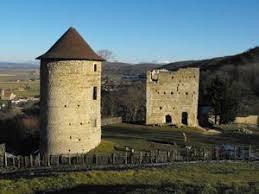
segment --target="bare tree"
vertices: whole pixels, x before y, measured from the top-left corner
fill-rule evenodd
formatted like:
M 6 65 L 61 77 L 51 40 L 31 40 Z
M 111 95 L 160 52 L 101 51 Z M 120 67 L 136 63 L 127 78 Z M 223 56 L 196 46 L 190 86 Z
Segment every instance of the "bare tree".
M 113 52 L 107 49 L 102 49 L 98 51 L 97 54 L 103 58 L 108 61 L 111 60 L 115 59 L 114 58 Z
M 140 83 L 138 84 L 136 84 L 124 89 L 120 95 L 119 101 L 121 109 L 121 114 L 123 118 L 126 122 L 136 122 L 143 121 L 145 118 L 145 85 Z

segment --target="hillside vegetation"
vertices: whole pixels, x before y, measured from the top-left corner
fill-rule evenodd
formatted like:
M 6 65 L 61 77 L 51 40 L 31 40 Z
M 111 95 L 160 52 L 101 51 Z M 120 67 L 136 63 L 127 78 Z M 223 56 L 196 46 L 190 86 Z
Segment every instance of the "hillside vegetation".
M 170 70 L 175 70 L 181 67 L 197 67 L 201 68 L 200 89 L 200 105 L 204 105 L 208 104 L 207 88 L 213 78 L 217 75 L 226 80 L 235 88 L 235 92 L 237 92 L 232 95 L 238 95 L 240 104 L 238 115 L 259 114 L 259 47 L 256 47 L 243 53 L 231 56 L 222 57 L 204 60 L 192 61 L 187 61 L 172 63 L 166 65 L 161 67 Z
M 0 179 L 0 194 L 23 194 L 42 193 L 57 194 L 72 193 L 76 194 L 82 193 L 101 194 L 105 193 L 116 194 L 122 193 L 133 194 L 168 194 L 177 193 L 181 194 L 190 193 L 194 194 L 221 193 L 231 193 L 235 194 L 252 193 L 259 193 L 259 163 L 241 163 L 217 163 L 177 164 L 173 164 L 167 167 L 159 168 L 136 169 L 120 171 L 116 170 L 77 172 L 47 176 L 28 178 L 4 179 Z
M 259 47 L 256 47 L 243 53 L 231 56 L 221 57 L 203 60 L 176 62 L 161 66 L 161 64 L 150 64 L 146 63 L 138 64 L 132 64 L 116 62 L 104 62 L 102 69 L 103 88 L 107 88 L 109 89 L 102 92 L 102 114 L 104 117 L 113 116 L 122 116 L 124 121 L 130 122 L 143 121 L 145 118 L 145 80 L 133 81 L 122 79 L 123 75 L 140 76 L 145 77 L 146 71 L 157 68 L 165 68 L 171 70 L 175 70 L 181 67 L 201 67 L 200 90 L 199 105 L 209 105 L 208 98 L 208 87 L 216 75 L 225 80 L 234 91 L 233 96 L 237 97 L 239 102 L 238 115 L 259 114 Z M 0 69 L 5 67 L 5 70 L 1 70 L 2 75 L 12 74 L 12 76 L 0 77 L 1 85 L 4 88 L 9 87 L 11 81 L 15 81 L 15 79 L 21 79 L 25 76 L 18 78 L 18 72 L 13 70 L 16 68 L 26 68 L 27 66 L 24 64 L 19 65 L 6 63 L 0 63 Z M 27 71 L 38 71 L 39 66 L 29 64 L 28 67 L 35 67 Z M 39 89 L 35 89 L 30 95 L 35 95 L 39 94 Z M 21 96 L 28 93 L 19 92 L 18 96 Z M 38 74 L 32 78 L 37 79 Z M 17 85 L 20 83 L 16 83 L 12 85 Z M 39 82 L 37 86 L 39 88 Z

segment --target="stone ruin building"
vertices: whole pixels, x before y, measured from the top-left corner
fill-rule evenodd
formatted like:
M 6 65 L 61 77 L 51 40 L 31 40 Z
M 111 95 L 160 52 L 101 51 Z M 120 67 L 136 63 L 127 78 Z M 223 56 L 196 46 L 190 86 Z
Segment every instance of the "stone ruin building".
M 199 85 L 199 68 L 181 68 L 176 71 L 170 71 L 162 69 L 158 70 L 149 71 L 147 72 L 146 93 L 146 124 L 149 125 L 164 124 L 180 126 L 186 125 L 192 127 L 198 127 L 198 121 L 197 117 L 198 107 Z
M 100 143 L 101 139 L 101 94 L 101 64 L 104 60 L 97 55 L 74 28 L 69 28 L 55 44 L 44 54 L 36 58 L 41 60 L 40 71 L 40 93 L 41 99 L 40 104 L 41 129 L 40 144 L 40 153 L 49 155 L 85 153 L 94 148 Z

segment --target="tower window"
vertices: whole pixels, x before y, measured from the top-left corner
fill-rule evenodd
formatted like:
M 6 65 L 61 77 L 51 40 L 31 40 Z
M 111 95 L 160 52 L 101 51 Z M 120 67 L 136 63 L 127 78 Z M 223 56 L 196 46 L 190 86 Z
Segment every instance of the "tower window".
M 94 119 L 93 122 L 93 127 L 97 127 L 97 119 Z
M 97 64 L 94 64 L 94 72 L 98 71 L 97 70 Z
M 93 100 L 97 100 L 97 87 L 93 87 Z
M 97 119 L 93 119 L 89 122 L 91 123 L 91 127 L 97 127 Z

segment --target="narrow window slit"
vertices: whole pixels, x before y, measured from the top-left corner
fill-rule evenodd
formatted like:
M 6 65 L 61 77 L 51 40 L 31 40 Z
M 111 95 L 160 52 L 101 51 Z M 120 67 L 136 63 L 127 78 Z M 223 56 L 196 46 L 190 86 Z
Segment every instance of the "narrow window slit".
M 97 87 L 93 87 L 93 100 L 97 100 Z

